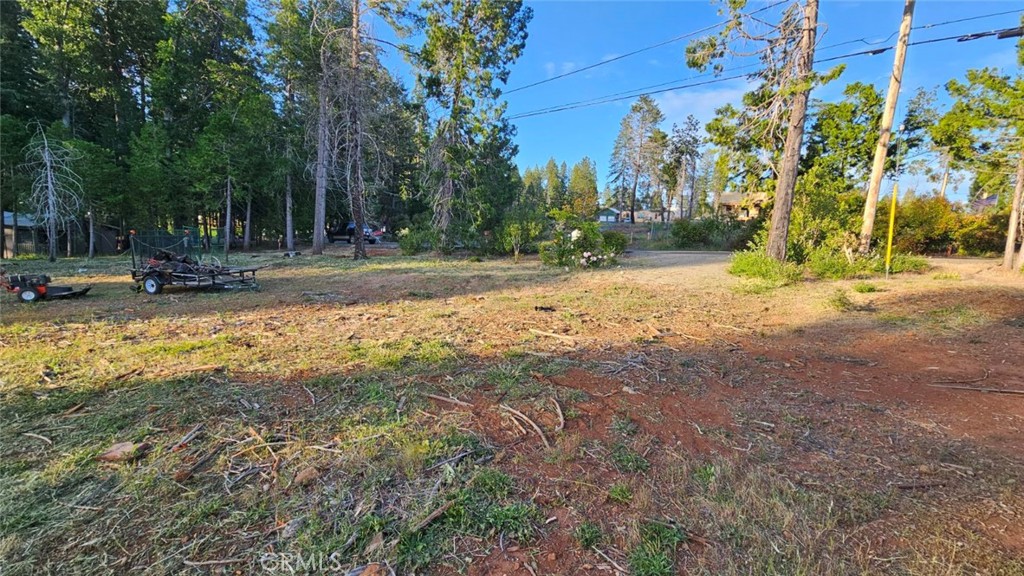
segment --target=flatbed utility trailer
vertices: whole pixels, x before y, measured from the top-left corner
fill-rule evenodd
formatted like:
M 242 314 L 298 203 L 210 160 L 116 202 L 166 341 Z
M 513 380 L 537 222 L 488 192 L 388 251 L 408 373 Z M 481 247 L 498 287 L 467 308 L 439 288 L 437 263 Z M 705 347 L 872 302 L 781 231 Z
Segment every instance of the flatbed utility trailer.
M 50 286 L 51 278 L 46 275 L 9 275 L 0 269 L 0 288 L 16 294 L 21 302 L 29 303 L 45 299 L 52 299 L 71 298 L 85 295 L 92 288 L 90 286 L 76 290 L 66 286 Z
M 132 278 L 146 294 L 155 295 L 161 293 L 165 286 L 176 286 L 194 289 L 238 289 L 259 290 L 259 285 L 256 279 L 256 272 L 263 267 L 234 267 L 222 266 L 215 260 L 211 263 L 198 262 L 187 255 L 174 253 L 165 249 L 157 249 L 147 258 L 136 256 L 139 252 L 134 245 L 136 241 L 132 235 Z

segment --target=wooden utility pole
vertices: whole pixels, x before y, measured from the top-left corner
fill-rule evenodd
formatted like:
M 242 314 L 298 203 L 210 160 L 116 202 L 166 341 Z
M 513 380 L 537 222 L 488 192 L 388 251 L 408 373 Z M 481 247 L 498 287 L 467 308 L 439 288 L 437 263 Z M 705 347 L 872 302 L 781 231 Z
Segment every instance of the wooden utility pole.
M 768 256 L 779 261 L 785 261 L 789 228 L 798 167 L 809 98 L 810 86 L 797 90 L 792 100 L 782 163 L 777 182 L 771 223 L 766 251 Z M 818 0 L 807 0 L 804 12 L 804 17 L 795 77 L 797 82 L 808 82 L 812 73 L 817 22 Z
M 894 65 L 890 80 L 881 122 L 879 138 L 874 157 L 865 206 L 859 248 L 860 253 L 865 254 L 869 252 L 881 182 L 884 174 L 885 162 L 896 108 L 903 75 L 903 71 L 916 0 L 906 0 L 898 38 L 895 50 Z

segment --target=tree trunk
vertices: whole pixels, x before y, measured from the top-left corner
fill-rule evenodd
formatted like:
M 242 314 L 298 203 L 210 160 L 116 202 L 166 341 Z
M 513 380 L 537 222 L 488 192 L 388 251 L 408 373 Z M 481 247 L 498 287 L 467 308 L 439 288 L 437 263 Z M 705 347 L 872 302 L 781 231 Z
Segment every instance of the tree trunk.
M 350 131 L 348 174 L 350 209 L 355 227 L 353 260 L 367 259 L 363 230 L 365 226 L 364 203 L 364 186 L 362 160 L 362 134 L 359 111 L 360 99 L 359 55 L 360 49 L 359 41 L 361 0 L 352 0 L 351 57 L 351 88 L 349 100 L 349 127 Z
M 636 198 L 638 186 L 639 177 L 635 172 L 634 179 L 631 191 L 630 204 L 630 223 L 633 224 L 635 223 L 635 208 Z
M 861 255 L 869 252 L 880 189 L 883 176 L 889 141 L 903 75 L 903 71 L 915 4 L 915 0 L 906 0 L 895 52 L 893 71 L 891 75 L 880 127 L 879 139 L 876 147 L 869 184 L 863 218 L 859 249 Z
M 13 240 L 13 244 L 11 250 L 12 257 L 15 258 L 19 255 L 18 236 L 19 225 L 18 214 L 18 206 L 17 199 L 15 199 L 12 212 L 13 214 L 13 232 L 12 236 Z M 35 235 L 35 229 L 33 226 L 32 232 L 33 238 Z
M 796 92 L 793 98 L 780 174 L 777 183 L 767 246 L 768 256 L 781 262 L 786 258 L 787 241 L 794 194 L 810 89 L 809 86 Z M 817 22 L 818 0 L 807 0 L 804 13 L 804 21 L 796 77 L 798 82 L 807 82 L 812 71 Z
M 73 255 L 73 231 L 70 225 L 70 221 L 65 225 L 66 241 L 66 257 L 70 259 Z
M 951 161 L 948 154 L 946 154 L 944 160 L 943 175 L 939 196 L 945 199 L 947 187 L 949 179 L 951 167 Z
M 292 175 L 289 170 L 285 177 L 285 235 L 286 249 L 289 251 L 295 251 L 294 234 L 293 204 Z
M 1003 262 L 1003 269 L 1011 272 L 1014 268 L 1015 247 L 1021 211 L 1022 196 L 1024 198 L 1024 152 L 1021 152 L 1018 157 L 1016 176 L 1016 182 L 1012 202 Z
M 328 87 L 326 78 L 321 80 L 318 98 L 317 155 L 315 170 L 315 198 L 313 240 L 312 253 L 317 255 L 323 254 L 325 238 L 326 220 L 326 202 L 328 147 L 329 146 L 327 93 Z
M 243 242 L 243 251 L 249 251 L 251 244 L 251 223 L 252 201 L 251 196 L 247 199 L 246 210 L 246 215 Z
M 224 239 L 224 248 L 225 264 L 229 254 L 232 235 L 232 180 L 229 174 L 227 181 L 225 218 L 224 227 L 225 232 Z
M 88 258 L 91 259 L 95 258 L 95 233 L 94 216 L 91 210 L 87 215 L 89 222 L 89 229 Z
M 54 178 L 52 162 L 52 157 L 48 147 L 43 150 L 47 182 L 47 198 L 48 216 L 47 220 L 48 230 L 48 242 L 49 262 L 56 262 L 58 236 L 57 238 L 57 216 L 56 185 Z

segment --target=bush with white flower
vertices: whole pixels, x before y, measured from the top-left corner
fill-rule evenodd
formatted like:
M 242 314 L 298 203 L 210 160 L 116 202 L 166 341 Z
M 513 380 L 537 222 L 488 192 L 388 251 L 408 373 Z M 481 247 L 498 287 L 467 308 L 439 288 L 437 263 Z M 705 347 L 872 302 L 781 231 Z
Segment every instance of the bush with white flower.
M 552 239 L 540 245 L 540 255 L 543 262 L 548 265 L 572 268 L 594 268 L 614 263 L 617 253 L 604 245 L 604 238 L 596 222 L 585 221 L 569 211 L 554 209 L 548 215 L 554 222 Z

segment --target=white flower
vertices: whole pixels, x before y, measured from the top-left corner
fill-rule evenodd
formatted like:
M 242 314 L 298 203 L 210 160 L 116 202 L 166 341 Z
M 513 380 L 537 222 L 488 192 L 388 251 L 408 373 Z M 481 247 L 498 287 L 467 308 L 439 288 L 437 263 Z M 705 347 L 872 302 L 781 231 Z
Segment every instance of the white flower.
M 570 239 L 575 242 L 576 241 L 582 236 L 582 232 L 578 229 L 574 229 L 570 234 Z
M 584 252 L 583 255 L 584 257 L 588 257 L 588 259 L 591 255 L 591 252 L 587 251 L 589 252 Z

